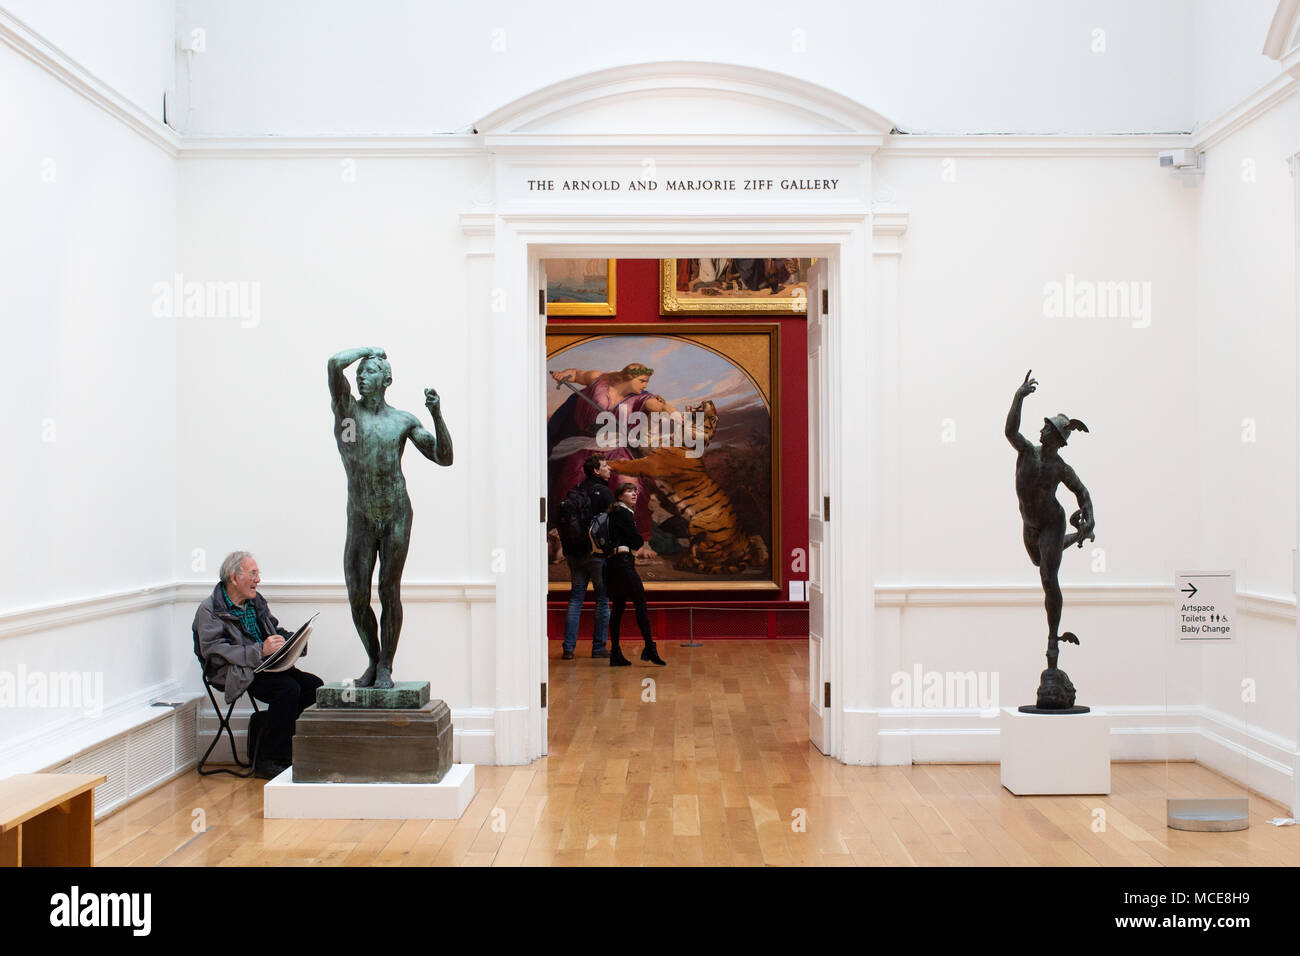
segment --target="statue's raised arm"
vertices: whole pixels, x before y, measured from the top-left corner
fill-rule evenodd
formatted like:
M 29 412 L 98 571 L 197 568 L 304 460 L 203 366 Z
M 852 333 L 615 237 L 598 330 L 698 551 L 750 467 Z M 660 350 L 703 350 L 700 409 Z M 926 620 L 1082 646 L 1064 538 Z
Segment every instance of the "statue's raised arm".
M 386 360 L 385 349 L 372 347 L 362 347 L 340 351 L 330 358 L 327 363 L 327 376 L 331 398 L 331 404 L 337 416 L 344 414 L 348 404 L 353 398 L 350 385 L 344 373 L 345 368 L 362 359 L 372 356 Z
M 1006 438 L 1018 452 L 1028 449 L 1033 445 L 1019 432 L 1021 415 L 1021 409 L 1024 398 L 1035 391 L 1038 383 L 1030 377 L 1032 373 L 1032 369 L 1027 372 L 1024 380 L 1016 392 L 1006 421 L 1005 432 Z
M 453 462 L 453 450 L 451 437 L 442 416 L 440 397 L 435 388 L 425 388 L 425 405 L 431 416 L 434 424 L 434 432 L 430 433 L 416 419 L 416 423 L 410 434 L 411 441 L 426 458 L 442 466 L 450 466 Z

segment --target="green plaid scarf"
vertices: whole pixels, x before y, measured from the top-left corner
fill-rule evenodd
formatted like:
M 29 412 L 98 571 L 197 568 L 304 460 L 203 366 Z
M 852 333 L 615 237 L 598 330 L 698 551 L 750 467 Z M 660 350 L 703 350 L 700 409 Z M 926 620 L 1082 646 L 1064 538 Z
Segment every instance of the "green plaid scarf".
M 261 643 L 263 639 L 257 622 L 254 604 L 252 600 L 246 601 L 242 608 L 235 606 L 229 597 L 223 582 L 221 588 L 223 598 L 228 609 L 232 611 L 240 620 L 243 629 L 248 636 Z

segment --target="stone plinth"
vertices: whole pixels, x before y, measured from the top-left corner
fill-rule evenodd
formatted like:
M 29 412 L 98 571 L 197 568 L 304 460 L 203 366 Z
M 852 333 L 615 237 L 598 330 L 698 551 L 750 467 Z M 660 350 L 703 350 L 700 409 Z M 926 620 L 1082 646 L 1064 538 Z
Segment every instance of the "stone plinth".
M 442 701 L 430 701 L 417 709 L 395 710 L 345 708 L 323 709 L 318 705 L 307 708 L 297 720 L 293 744 L 293 783 L 438 783 L 452 766 L 453 730 L 448 706 Z
M 1101 710 L 1072 714 L 1058 712 L 1043 714 L 1028 713 L 1009 707 L 1002 707 L 1000 716 L 1001 783 L 1016 795 L 1086 795 L 1110 793 L 1110 772 L 1109 717 Z
M 357 687 L 351 684 L 338 682 L 324 684 L 316 691 L 316 706 L 321 709 L 337 709 L 341 708 L 415 710 L 422 708 L 430 702 L 430 682 L 399 682 L 389 689 Z

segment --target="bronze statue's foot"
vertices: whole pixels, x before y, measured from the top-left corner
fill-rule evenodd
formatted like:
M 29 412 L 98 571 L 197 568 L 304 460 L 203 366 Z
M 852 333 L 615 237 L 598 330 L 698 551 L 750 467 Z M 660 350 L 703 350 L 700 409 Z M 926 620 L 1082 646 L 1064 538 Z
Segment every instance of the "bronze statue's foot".
M 381 665 L 378 669 L 373 682 L 373 686 L 377 689 L 391 689 L 394 685 L 390 669 Z
M 376 674 L 376 664 L 370 664 L 361 677 L 356 680 L 355 686 L 368 688 L 374 686 Z

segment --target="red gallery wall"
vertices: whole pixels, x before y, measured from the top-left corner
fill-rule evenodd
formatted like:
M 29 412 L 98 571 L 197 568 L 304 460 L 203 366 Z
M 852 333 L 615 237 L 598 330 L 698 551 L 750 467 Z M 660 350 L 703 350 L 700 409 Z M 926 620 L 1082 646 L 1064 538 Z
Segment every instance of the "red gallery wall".
M 616 278 L 617 314 L 611 318 L 555 317 L 555 324 L 588 324 L 606 327 L 621 324 L 663 324 L 667 329 L 687 321 L 694 324 L 773 323 L 780 325 L 779 348 L 781 555 L 772 555 L 780 591 L 651 591 L 648 595 L 655 638 L 674 639 L 693 633 L 696 638 L 749 638 L 806 636 L 807 632 L 807 602 L 788 602 L 790 580 L 806 580 L 806 557 L 797 571 L 791 571 L 795 554 L 808 554 L 808 482 L 806 325 L 803 317 L 690 316 L 688 320 L 663 318 L 659 313 L 659 262 L 653 259 L 618 260 Z M 553 640 L 562 639 L 567 592 L 552 592 L 548 604 L 548 636 Z M 589 588 L 579 630 L 579 640 L 590 640 L 592 621 L 591 592 Z M 623 630 L 630 643 L 639 640 L 630 606 L 624 616 Z

